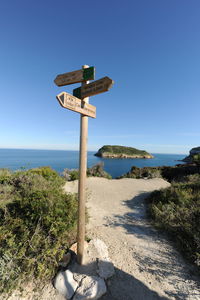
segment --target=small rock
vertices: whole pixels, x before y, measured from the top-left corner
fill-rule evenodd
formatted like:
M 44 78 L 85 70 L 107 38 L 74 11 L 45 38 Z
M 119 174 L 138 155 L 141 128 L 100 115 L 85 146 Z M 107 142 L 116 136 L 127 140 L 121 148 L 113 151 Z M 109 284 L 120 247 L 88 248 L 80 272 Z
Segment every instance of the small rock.
M 88 276 L 84 277 L 81 283 L 81 286 L 77 289 L 74 298 L 73 296 L 73 300 L 85 300 L 94 299 L 92 300 L 98 299 L 103 295 L 105 294 L 107 290 L 106 287 L 104 280 L 96 276 Z
M 114 268 L 113 263 L 108 260 L 99 260 L 98 263 L 98 267 L 97 272 L 100 277 L 104 279 L 106 279 L 112 277 L 114 274 Z
M 58 273 L 54 281 L 54 285 L 57 290 L 64 296 L 68 299 L 71 299 L 75 292 L 78 286 L 78 283 L 74 280 L 72 272 L 69 270 L 67 270 L 63 272 L 61 271 Z
M 94 239 L 90 241 L 89 246 L 94 246 L 94 247 L 96 250 L 98 254 L 98 256 L 100 259 L 107 260 L 109 259 L 108 250 L 107 246 L 106 245 L 102 240 L 98 239 Z
M 77 243 L 74 243 L 70 248 L 70 250 L 76 253 L 77 255 Z
M 67 267 L 71 260 L 71 253 L 70 252 L 66 252 L 68 253 L 64 254 L 62 259 L 59 263 L 59 265 L 65 268 L 66 267 Z
M 70 248 L 70 250 L 76 253 L 77 255 L 77 243 L 74 243 Z M 87 249 L 88 245 L 88 244 L 85 240 L 84 245 L 84 249 Z

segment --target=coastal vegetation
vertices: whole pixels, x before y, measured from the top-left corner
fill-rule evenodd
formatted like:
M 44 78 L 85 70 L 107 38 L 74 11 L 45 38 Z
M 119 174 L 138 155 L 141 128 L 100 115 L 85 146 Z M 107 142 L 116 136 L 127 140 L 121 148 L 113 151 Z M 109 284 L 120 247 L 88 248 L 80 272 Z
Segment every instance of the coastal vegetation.
M 112 176 L 105 171 L 104 172 L 104 168 L 103 170 L 104 165 L 103 163 L 99 163 L 87 169 L 87 176 L 90 177 L 101 177 L 109 179 L 112 179 Z M 79 170 L 77 169 L 64 169 L 63 174 L 62 174 L 66 180 L 71 181 L 78 180 L 79 178 Z
M 111 158 L 153 158 L 153 156 L 147 152 L 143 150 L 139 150 L 135 148 L 122 146 L 114 145 L 103 145 L 105 146 L 101 147 L 95 155 L 95 156 Z
M 172 238 L 183 255 L 189 260 L 194 263 L 200 268 L 200 174 L 193 174 L 185 177 L 179 182 L 173 182 L 169 188 L 153 192 L 147 200 L 149 207 L 149 211 L 156 227 L 166 231 Z
M 117 179 L 126 178 L 132 178 L 136 179 L 147 178 L 149 179 L 154 178 L 158 178 L 162 177 L 160 167 L 145 167 L 141 168 L 134 166 L 132 166 L 129 172 L 126 173 L 117 178 Z
M 7 169 L 0 169 L 0 293 L 8 293 L 17 288 L 26 281 L 35 281 L 43 284 L 54 277 L 60 261 L 70 245 L 76 241 L 76 237 L 77 211 L 78 203 L 76 194 L 66 194 L 63 189 L 66 180 L 76 180 L 79 176 L 78 170 L 68 170 L 67 168 L 61 176 L 49 167 L 38 168 L 13 172 Z M 103 164 L 101 163 L 92 167 L 87 170 L 87 175 L 99 177 L 111 178 L 111 176 L 103 170 Z
M 0 169 L 0 293 L 7 293 L 13 289 L 15 289 L 25 281 L 34 280 L 43 284 L 48 280 L 52 279 L 55 274 L 58 263 L 69 246 L 75 241 L 76 237 L 77 209 L 77 199 L 76 195 L 68 194 L 64 193 L 63 189 L 64 179 L 53 170 L 48 167 L 12 172 L 6 169 Z
M 120 178 L 137 178 L 135 179 L 146 178 L 150 179 L 153 178 L 162 178 L 170 182 L 176 181 L 177 182 L 181 181 L 185 176 L 195 174 L 200 174 L 200 164 L 196 163 L 190 164 L 179 164 L 175 166 L 171 166 L 151 167 L 147 167 L 139 168 L 135 166 L 131 167 L 131 170 L 125 174 L 119 177 Z

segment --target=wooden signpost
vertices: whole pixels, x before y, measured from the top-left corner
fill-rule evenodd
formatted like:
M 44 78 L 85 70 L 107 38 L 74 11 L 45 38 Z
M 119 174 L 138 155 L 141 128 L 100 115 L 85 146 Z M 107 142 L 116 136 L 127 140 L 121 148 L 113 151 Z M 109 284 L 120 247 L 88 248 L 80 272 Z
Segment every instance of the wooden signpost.
M 63 107 L 73 111 L 78 112 L 84 115 L 94 118 L 96 118 L 96 107 L 81 100 L 72 95 L 69 94 L 65 92 L 63 92 L 56 96 L 56 97 L 59 102 L 61 105 Z
M 89 83 L 89 80 L 94 80 L 95 68 L 84 65 L 81 70 L 76 71 L 67 73 L 61 74 L 56 77 L 54 81 L 57 86 L 62 86 L 80 82 L 83 82 L 80 88 L 74 90 L 74 91 L 79 90 L 79 95 L 78 91 L 73 93 L 75 95 L 71 95 L 65 92 L 63 92 L 56 96 L 57 99 L 62 107 L 80 113 L 81 120 L 80 121 L 81 124 L 80 129 L 80 140 L 79 163 L 79 174 L 78 197 L 79 201 L 78 208 L 78 219 L 77 242 L 77 260 L 79 264 L 83 263 L 84 246 L 85 236 L 85 196 L 86 192 L 85 188 L 86 184 L 87 160 L 87 148 L 88 126 L 88 116 L 96 119 L 96 107 L 90 104 L 89 103 L 89 96 L 95 95 L 109 90 L 114 82 L 109 77 L 105 77 L 99 80 Z
M 73 90 L 73 95 L 77 97 L 78 98 L 82 99 L 85 97 L 86 97 L 99 94 L 107 91 L 111 88 L 114 82 L 113 81 L 113 80 L 108 77 L 103 77 L 103 78 L 88 84 Z
M 81 82 L 89 80 L 94 80 L 95 74 L 95 68 L 93 67 L 87 67 L 89 68 L 84 68 L 80 70 L 75 71 L 62 74 L 58 75 L 55 79 L 54 81 L 57 86 L 63 86 L 67 85 Z

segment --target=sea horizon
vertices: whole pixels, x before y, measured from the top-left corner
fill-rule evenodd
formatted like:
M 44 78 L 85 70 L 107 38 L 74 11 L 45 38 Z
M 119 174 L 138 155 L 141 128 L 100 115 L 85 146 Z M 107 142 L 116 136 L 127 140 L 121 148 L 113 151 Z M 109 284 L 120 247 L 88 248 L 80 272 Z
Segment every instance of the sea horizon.
M 44 166 L 48 166 L 55 170 L 60 174 L 66 169 L 79 169 L 79 150 L 54 150 L 38 149 L 0 148 L 0 168 L 7 168 L 12 170 L 29 169 Z M 151 153 L 155 157 L 150 159 L 126 158 L 114 158 L 116 159 L 108 158 L 104 158 L 98 157 L 94 155 L 97 151 L 88 151 L 87 156 L 87 167 L 91 167 L 99 163 L 103 163 L 105 171 L 109 173 L 113 178 L 120 176 L 126 173 L 130 170 L 132 166 L 141 167 L 173 166 L 177 164 L 185 163 L 181 161 L 186 155 L 185 154 Z
M 0 147 L 0 150 L 28 150 L 45 151 L 70 151 L 79 152 L 79 150 L 75 149 L 77 150 L 69 149 L 56 149 L 40 148 L 12 148 L 4 147 Z M 169 152 L 171 153 L 165 152 L 155 152 L 147 151 L 148 153 L 153 154 L 162 154 L 171 155 L 169 154 L 174 155 L 189 155 L 189 153 L 187 152 L 176 153 L 176 152 L 173 153 Z M 86 151 L 91 152 L 97 152 L 99 148 L 96 150 L 89 150 L 89 149 Z M 145 149 L 141 149 L 139 150 L 143 150 Z

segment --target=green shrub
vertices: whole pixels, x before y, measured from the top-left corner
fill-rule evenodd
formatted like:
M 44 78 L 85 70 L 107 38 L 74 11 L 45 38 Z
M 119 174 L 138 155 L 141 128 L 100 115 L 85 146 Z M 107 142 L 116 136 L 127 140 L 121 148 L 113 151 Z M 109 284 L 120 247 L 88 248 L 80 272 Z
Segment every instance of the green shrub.
M 80 179 L 79 178 L 79 171 L 77 170 L 72 170 L 70 174 L 70 180 L 72 181 Z
M 71 181 L 78 180 L 79 178 L 79 170 L 77 169 L 64 169 L 63 173 L 62 174 L 66 180 Z
M 193 155 L 192 160 L 195 164 L 200 165 L 200 153 Z
M 127 173 L 119 177 L 120 178 L 136 178 L 134 179 L 146 178 L 150 179 L 154 178 L 158 178 L 162 177 L 161 174 L 161 169 L 160 171 L 159 167 L 149 167 L 139 168 L 135 166 L 132 166 L 131 170 Z
M 13 196 L 8 201 L 0 204 L 0 292 L 8 292 L 17 287 L 26 277 L 26 281 L 30 279 L 39 279 L 42 283 L 53 278 L 59 261 L 66 250 L 75 239 L 77 216 L 77 200 L 75 195 L 64 193 L 62 187 L 64 180 L 54 171 L 47 167 L 24 171 L 19 171 L 9 175 L 9 179 L 0 184 L 0 190 L 4 192 L 4 198 Z
M 166 231 L 173 237 L 182 253 L 191 261 L 196 263 L 200 267 L 200 205 L 200 177 L 199 173 L 194 175 L 189 175 L 186 179 L 185 177 L 185 182 L 177 183 L 173 183 L 169 188 L 162 190 L 153 192 L 147 200 L 149 203 L 149 211 L 153 219 L 156 226 Z
M 106 172 L 105 172 L 103 168 L 104 166 L 104 164 L 103 163 L 99 163 L 95 165 L 90 168 L 87 169 L 87 176 L 90 177 L 90 176 L 97 177 L 101 177 L 109 179 L 112 179 L 112 176 Z
M 42 167 L 38 168 L 32 169 L 26 172 L 30 173 L 29 172 L 31 173 L 40 175 L 47 180 L 48 180 L 49 183 L 53 184 L 54 187 L 59 187 L 64 184 L 64 181 L 62 177 L 54 170 L 49 167 Z
M 135 166 L 132 166 L 131 170 L 127 173 L 119 177 L 120 178 L 148 178 L 148 179 L 152 178 L 161 177 L 166 180 L 170 182 L 176 181 L 177 182 L 184 180 L 185 176 L 196 174 L 200 174 L 200 165 L 196 164 L 180 164 L 175 166 L 169 167 L 171 166 L 151 167 L 147 167 L 139 168 Z
M 195 165 L 191 164 L 182 164 L 171 167 L 167 167 L 165 165 L 164 167 L 160 167 L 161 169 L 161 173 L 163 178 L 170 182 L 176 181 L 177 182 L 183 181 L 185 177 L 195 174 L 200 174 L 200 166 Z
M 90 177 L 103 177 L 108 179 L 112 179 L 112 176 L 103 170 L 103 163 L 99 163 L 87 169 L 87 176 Z M 63 175 L 65 179 L 69 180 L 67 181 L 72 181 L 80 179 L 79 178 L 79 170 L 77 169 L 64 169 Z
M 0 169 L 0 183 L 4 183 L 8 181 L 11 175 L 11 174 L 10 170 L 6 169 L 7 168 L 4 168 Z

